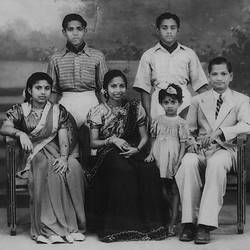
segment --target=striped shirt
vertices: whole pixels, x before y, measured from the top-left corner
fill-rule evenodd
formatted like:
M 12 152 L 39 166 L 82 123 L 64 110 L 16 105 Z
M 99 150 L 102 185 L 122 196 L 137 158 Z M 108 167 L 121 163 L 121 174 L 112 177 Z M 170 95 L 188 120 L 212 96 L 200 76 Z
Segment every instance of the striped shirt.
M 102 88 L 102 84 L 104 75 L 107 71 L 107 67 L 103 53 L 100 51 L 89 47 L 85 45 L 84 49 L 78 53 L 74 53 L 66 48 L 62 51 L 58 52 L 51 56 L 48 66 L 47 72 L 52 78 L 54 83 L 52 91 L 57 93 L 66 92 L 80 92 L 92 90 L 99 90 Z

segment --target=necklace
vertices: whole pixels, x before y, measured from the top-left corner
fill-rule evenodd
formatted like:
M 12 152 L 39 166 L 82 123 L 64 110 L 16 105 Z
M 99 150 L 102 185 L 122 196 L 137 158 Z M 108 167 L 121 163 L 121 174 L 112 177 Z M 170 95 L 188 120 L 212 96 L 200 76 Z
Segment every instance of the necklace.
M 41 117 L 43 110 L 44 109 L 36 109 L 32 108 L 32 112 L 35 118 L 38 119 Z
M 124 109 L 122 105 L 116 106 L 112 105 L 111 103 L 107 103 L 108 106 L 111 110 L 115 116 L 120 115 L 126 115 L 127 113 L 125 107 Z

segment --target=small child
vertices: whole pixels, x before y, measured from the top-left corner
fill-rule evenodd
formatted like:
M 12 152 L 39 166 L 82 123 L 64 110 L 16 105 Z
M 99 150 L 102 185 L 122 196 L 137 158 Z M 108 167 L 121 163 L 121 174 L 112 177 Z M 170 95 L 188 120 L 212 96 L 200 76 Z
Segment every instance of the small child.
M 169 236 L 174 236 L 176 233 L 176 225 L 178 213 L 179 201 L 179 195 L 177 186 L 174 177 L 177 171 L 185 152 L 185 143 L 188 138 L 188 127 L 186 121 L 177 115 L 177 109 L 181 106 L 183 97 L 181 87 L 175 84 L 170 84 L 167 88 L 160 90 L 158 97 L 159 101 L 165 112 L 165 114 L 159 116 L 152 121 L 151 130 L 152 141 L 151 150 L 145 161 L 150 162 L 155 160 L 160 172 L 160 176 L 162 179 L 162 190 L 165 199 L 167 195 L 167 189 L 166 187 L 169 182 L 171 183 L 171 188 L 172 202 L 171 206 L 172 210 L 172 215 L 168 230 Z

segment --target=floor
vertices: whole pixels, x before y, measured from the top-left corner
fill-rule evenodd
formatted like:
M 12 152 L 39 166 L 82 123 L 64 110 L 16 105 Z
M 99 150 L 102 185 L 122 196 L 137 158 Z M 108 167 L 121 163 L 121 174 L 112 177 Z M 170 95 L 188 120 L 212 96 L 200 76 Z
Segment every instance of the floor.
M 59 249 L 61 250 L 72 249 L 105 250 L 151 250 L 197 250 L 195 249 L 204 250 L 250 250 L 250 204 L 249 200 L 246 211 L 247 213 L 245 231 L 242 235 L 237 234 L 236 224 L 235 226 L 236 218 L 236 207 L 234 204 L 235 195 L 226 195 L 225 203 L 219 217 L 220 224 L 220 228 L 212 232 L 211 237 L 211 243 L 207 245 L 196 245 L 192 242 L 180 242 L 177 237 L 170 238 L 161 241 L 131 242 L 103 243 L 99 241 L 95 235 L 87 235 L 85 242 L 77 242 L 73 244 L 63 244 L 45 245 L 37 244 L 29 238 L 29 212 L 28 208 L 17 208 L 17 218 L 18 224 L 16 236 L 9 236 L 9 230 L 6 223 L 6 208 L 0 208 L 0 250 L 18 250 L 23 249 L 27 250 L 32 249 L 36 250 L 43 249 Z M 248 198 L 250 198 L 250 193 L 247 194 Z

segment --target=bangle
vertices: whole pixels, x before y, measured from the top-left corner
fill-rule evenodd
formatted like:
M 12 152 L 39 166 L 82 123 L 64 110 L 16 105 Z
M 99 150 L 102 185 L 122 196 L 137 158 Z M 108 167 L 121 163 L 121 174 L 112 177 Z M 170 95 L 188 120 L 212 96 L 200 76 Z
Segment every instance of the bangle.
M 23 132 L 24 134 L 24 132 L 17 130 L 15 130 L 13 134 L 14 137 L 19 137 Z
M 105 139 L 105 144 L 104 142 L 105 146 L 109 144 L 110 142 L 110 138 L 106 138 L 108 139 Z
M 60 155 L 60 157 L 64 157 L 68 158 L 68 155 L 62 155 L 64 154 Z

